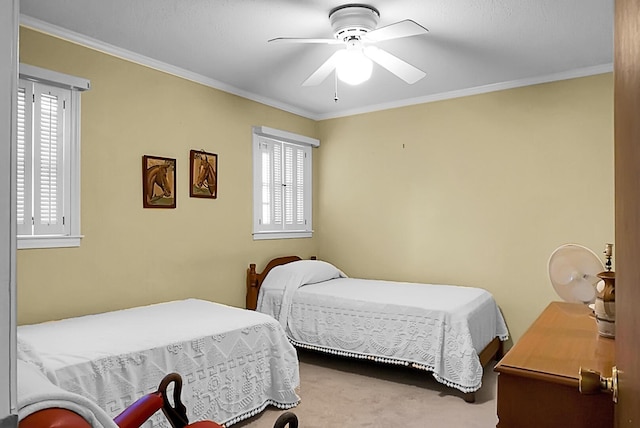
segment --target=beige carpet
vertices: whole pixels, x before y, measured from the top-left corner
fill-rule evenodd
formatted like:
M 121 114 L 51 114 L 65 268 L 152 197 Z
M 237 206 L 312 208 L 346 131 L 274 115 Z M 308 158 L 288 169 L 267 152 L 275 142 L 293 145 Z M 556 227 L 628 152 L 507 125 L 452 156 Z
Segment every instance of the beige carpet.
M 487 428 L 496 426 L 496 395 L 497 375 L 493 370 L 493 361 L 485 369 L 482 388 L 476 394 L 476 402 L 472 404 L 464 402 L 460 393 L 435 381 L 430 373 L 402 367 L 396 367 L 326 355 L 299 350 L 301 383 L 300 394 L 302 401 L 296 408 L 290 409 L 298 416 L 300 428 L 331 427 L 351 428 L 360 427 L 408 427 Z M 233 426 L 239 428 L 270 428 L 283 411 L 270 406 L 263 413 Z

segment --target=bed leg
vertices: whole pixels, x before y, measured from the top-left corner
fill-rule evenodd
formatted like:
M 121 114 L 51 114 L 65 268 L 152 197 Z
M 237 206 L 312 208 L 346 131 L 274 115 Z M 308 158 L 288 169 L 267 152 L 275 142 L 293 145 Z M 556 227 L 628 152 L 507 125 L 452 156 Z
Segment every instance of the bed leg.
M 469 393 L 463 393 L 463 398 L 465 402 L 470 403 L 475 403 L 476 399 L 475 394 L 475 392 L 471 392 Z
M 503 358 L 504 354 L 504 342 L 500 340 L 498 349 L 496 352 L 495 357 L 495 361 L 498 362 Z

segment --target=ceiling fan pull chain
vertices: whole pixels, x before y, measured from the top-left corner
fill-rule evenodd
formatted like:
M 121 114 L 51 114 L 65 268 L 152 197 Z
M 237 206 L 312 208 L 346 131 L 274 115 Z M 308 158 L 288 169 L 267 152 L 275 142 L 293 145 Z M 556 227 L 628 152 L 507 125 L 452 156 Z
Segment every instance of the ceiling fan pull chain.
M 334 82 L 335 86 L 334 101 L 336 104 L 339 100 L 338 95 L 338 79 L 337 72 L 334 72 Z

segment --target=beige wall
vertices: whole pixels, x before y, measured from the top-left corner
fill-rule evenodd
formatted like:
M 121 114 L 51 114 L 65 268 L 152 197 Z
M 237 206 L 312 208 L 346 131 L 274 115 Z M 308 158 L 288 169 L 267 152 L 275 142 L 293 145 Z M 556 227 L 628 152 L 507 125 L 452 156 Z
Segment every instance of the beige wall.
M 82 95 L 82 148 L 81 163 L 82 203 L 82 232 L 85 236 L 79 248 L 63 249 L 19 250 L 17 258 L 18 323 L 23 324 L 187 297 L 199 297 L 244 307 L 245 272 L 249 262 L 256 262 L 259 269 L 273 256 L 296 254 L 306 257 L 316 253 L 315 238 L 272 241 L 252 241 L 252 180 L 251 125 L 262 125 L 317 137 L 317 122 L 307 119 L 29 30 L 22 29 L 20 35 L 21 62 L 91 79 L 92 89 Z M 141 157 L 146 154 L 177 158 L 177 209 L 142 209 Z M 219 155 L 219 195 L 216 200 L 189 198 L 188 159 L 190 149 L 202 149 Z
M 613 76 L 609 74 L 515 89 L 320 122 L 319 187 L 320 256 L 337 264 L 351 276 L 480 286 L 491 291 L 501 307 L 513 337 L 517 339 L 550 301 L 558 299 L 547 276 L 547 261 L 553 250 L 564 243 L 580 243 L 600 253 L 614 237 L 613 168 Z
M 351 276 L 481 286 L 493 292 L 516 340 L 555 295 L 547 276 L 547 257 L 562 243 L 578 242 L 599 252 L 613 237 L 613 82 L 610 74 L 528 87 L 319 122 L 306 119 L 29 30 L 21 30 L 21 62 L 91 79 L 93 89 L 82 95 L 82 230 L 85 237 L 79 249 L 18 250 L 18 322 L 22 324 L 186 297 L 201 297 L 243 307 L 245 270 L 248 262 L 257 262 L 259 270 L 272 257 L 291 254 L 315 255 L 335 263 Z M 321 138 L 321 148 L 314 151 L 314 239 L 253 241 L 251 235 L 251 125 L 264 125 Z M 145 154 L 177 158 L 178 196 L 176 210 L 142 209 L 141 156 Z M 188 197 L 188 150 L 201 148 L 219 155 L 219 199 L 211 201 Z

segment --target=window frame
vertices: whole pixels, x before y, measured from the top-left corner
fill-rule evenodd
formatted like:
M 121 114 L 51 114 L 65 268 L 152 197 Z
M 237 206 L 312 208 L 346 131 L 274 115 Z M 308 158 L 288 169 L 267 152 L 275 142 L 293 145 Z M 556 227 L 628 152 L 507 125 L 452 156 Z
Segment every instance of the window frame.
M 313 209 L 312 154 L 312 147 L 319 147 L 320 140 L 264 126 L 254 126 L 252 130 L 253 160 L 253 222 L 252 235 L 255 240 L 302 238 L 311 238 L 313 233 L 312 214 Z M 281 155 L 284 160 L 285 148 L 292 147 L 304 153 L 303 165 L 303 188 L 302 192 L 304 203 L 303 209 L 304 224 L 302 228 L 297 225 L 288 225 L 283 220 L 281 226 L 267 225 L 262 224 L 263 204 L 263 186 L 262 153 L 261 144 L 281 144 Z M 285 216 L 285 198 L 282 198 L 281 216 Z M 283 164 L 281 174 L 285 175 L 285 169 Z M 299 198 L 299 192 L 297 192 L 296 198 Z
M 17 234 L 17 249 L 79 247 L 82 237 L 80 223 L 80 133 L 81 116 L 80 93 L 91 88 L 90 80 L 20 63 L 18 87 L 22 87 L 22 81 L 25 81 L 69 91 L 68 104 L 66 108 L 63 133 L 66 134 L 63 141 L 65 156 L 62 167 L 65 182 L 62 186 L 65 229 L 63 234 L 42 235 L 32 234 Z M 16 146 L 13 153 L 17 153 L 17 138 L 13 140 Z

